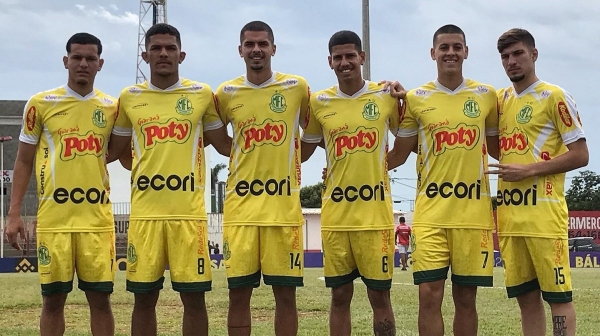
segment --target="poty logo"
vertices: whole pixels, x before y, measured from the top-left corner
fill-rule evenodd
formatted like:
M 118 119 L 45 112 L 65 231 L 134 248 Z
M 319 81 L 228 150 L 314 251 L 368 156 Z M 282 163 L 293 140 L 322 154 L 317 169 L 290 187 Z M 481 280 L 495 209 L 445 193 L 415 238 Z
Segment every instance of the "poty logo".
M 266 119 L 263 123 L 258 125 L 254 124 L 250 124 L 242 129 L 241 133 L 244 139 L 244 145 L 241 151 L 245 153 L 252 151 L 256 147 L 268 144 L 275 146 L 281 145 L 285 140 L 287 136 L 287 125 L 282 121 L 274 121 L 270 119 Z
M 542 99 L 543 98 L 547 98 L 550 97 L 551 93 L 551 91 L 547 90 L 543 90 L 545 91 L 542 91 L 540 95 Z
M 223 92 L 228 93 L 233 92 L 235 87 L 232 85 L 225 85 L 223 88 Z
M 477 89 L 478 92 L 483 93 L 488 93 L 489 91 L 489 89 L 487 87 L 483 86 L 478 86 Z
M 46 95 L 44 98 L 45 101 L 53 101 L 58 100 L 58 95 Z
M 337 160 L 343 159 L 347 154 L 351 154 L 360 151 L 368 153 L 373 152 L 378 146 L 378 142 L 379 136 L 377 128 L 371 128 L 359 127 L 353 132 L 344 132 L 338 133 L 334 140 L 335 158 Z
M 175 142 L 179 144 L 186 143 L 189 137 L 192 126 L 190 120 L 179 120 L 175 118 L 171 118 L 164 123 L 154 122 L 147 123 L 142 126 L 142 133 L 144 137 L 144 145 L 146 149 L 152 148 L 158 143 Z
M 467 150 L 473 149 L 478 142 L 480 137 L 480 129 L 476 126 L 460 124 L 457 127 L 452 129 L 447 127 L 440 128 L 434 131 L 432 135 L 434 143 L 434 155 L 442 155 L 447 149 L 449 150 L 459 148 L 463 148 Z
M 425 96 L 427 94 L 427 90 L 421 89 L 417 89 L 415 92 L 415 96 Z
M 77 156 L 88 155 L 100 156 L 104 145 L 105 140 L 103 136 L 90 131 L 84 135 L 74 134 L 67 134 L 61 138 L 61 145 L 62 149 L 59 157 L 64 161 L 71 160 Z
M 562 121 L 567 127 L 571 127 L 573 124 L 572 118 L 566 105 L 564 102 L 560 101 L 557 107 L 559 115 Z
M 191 90 L 195 90 L 198 91 L 203 89 L 203 86 L 199 84 L 195 83 L 190 86 Z
M 286 82 L 286 85 L 290 86 L 294 86 L 298 84 L 298 80 L 293 78 L 288 78 L 290 79 L 286 79 L 285 84 Z
M 499 144 L 501 156 L 513 153 L 520 155 L 523 155 L 529 151 L 528 140 L 527 136 L 523 133 L 516 127 L 511 133 L 507 134 L 502 134 L 499 140 Z

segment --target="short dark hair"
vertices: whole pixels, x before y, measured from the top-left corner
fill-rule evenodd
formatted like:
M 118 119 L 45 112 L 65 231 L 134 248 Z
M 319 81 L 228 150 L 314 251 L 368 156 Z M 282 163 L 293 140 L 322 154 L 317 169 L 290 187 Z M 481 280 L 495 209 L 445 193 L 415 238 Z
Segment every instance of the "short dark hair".
M 98 52 L 99 57 L 102 52 L 102 45 L 100 39 L 93 35 L 85 32 L 80 32 L 82 33 L 77 33 L 70 37 L 66 44 L 66 49 L 67 53 L 70 53 L 72 44 L 93 44 L 97 46 Z
M 241 29 L 240 34 L 240 43 L 242 42 L 244 37 L 244 33 L 247 31 L 258 32 L 266 32 L 268 33 L 268 37 L 271 43 L 274 44 L 274 34 L 272 28 L 266 23 L 262 21 L 252 21 L 248 23 Z
M 531 48 L 535 48 L 535 39 L 527 30 L 518 28 L 514 28 L 507 31 L 500 36 L 497 43 L 497 48 L 500 53 L 510 46 L 519 42 L 523 42 L 523 44 Z
M 405 221 L 405 217 L 401 216 L 399 219 L 400 224 L 401 223 L 404 223 Z
M 167 34 L 173 36 L 175 36 L 177 44 L 181 49 L 181 37 L 179 31 L 175 27 L 165 23 L 159 23 L 154 25 L 146 31 L 145 38 L 145 44 L 146 48 L 149 45 L 151 36 L 159 34 Z
M 334 46 L 349 44 L 353 44 L 358 52 L 362 51 L 362 45 L 360 37 L 354 32 L 346 30 L 342 30 L 337 32 L 331 36 L 328 46 L 330 55 Z
M 448 24 L 441 27 L 434 33 L 433 38 L 433 45 L 435 48 L 437 37 L 442 34 L 458 34 L 462 35 L 465 42 L 466 44 L 466 37 L 464 31 L 459 27 L 455 25 L 451 24 Z

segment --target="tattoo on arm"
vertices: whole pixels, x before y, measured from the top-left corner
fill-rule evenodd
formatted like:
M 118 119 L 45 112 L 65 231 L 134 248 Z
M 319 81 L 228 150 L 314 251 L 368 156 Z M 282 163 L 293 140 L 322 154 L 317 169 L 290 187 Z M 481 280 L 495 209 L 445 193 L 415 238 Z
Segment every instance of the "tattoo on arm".
M 553 316 L 553 336 L 565 336 L 567 335 L 566 331 L 566 316 Z
M 375 322 L 374 325 L 374 335 L 377 336 L 394 336 L 396 335 L 396 331 L 395 324 L 391 321 L 390 321 L 386 319 L 383 321 Z

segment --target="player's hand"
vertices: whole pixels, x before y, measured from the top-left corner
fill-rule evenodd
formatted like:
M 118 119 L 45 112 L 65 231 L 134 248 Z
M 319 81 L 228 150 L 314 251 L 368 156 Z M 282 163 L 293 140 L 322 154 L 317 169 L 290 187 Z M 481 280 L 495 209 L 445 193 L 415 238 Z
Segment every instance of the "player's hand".
M 327 168 L 323 168 L 322 173 L 322 179 L 325 180 L 327 176 Z
M 488 167 L 497 168 L 497 170 L 489 170 L 485 171 L 485 174 L 495 174 L 504 181 L 509 182 L 516 182 L 521 181 L 534 175 L 531 170 L 527 165 L 517 164 L 488 164 Z
M 19 233 L 20 237 L 23 241 L 25 239 L 24 226 L 23 222 L 19 214 L 16 216 L 9 216 L 7 225 L 5 229 L 5 233 L 7 237 L 8 241 L 11 246 L 17 250 L 22 250 L 21 246 L 19 245 L 18 238 Z
M 389 88 L 391 96 L 400 99 L 404 99 L 406 96 L 407 92 L 401 84 L 397 81 L 394 81 L 384 80 L 377 83 L 381 85 L 383 84 L 384 86 L 384 90 Z

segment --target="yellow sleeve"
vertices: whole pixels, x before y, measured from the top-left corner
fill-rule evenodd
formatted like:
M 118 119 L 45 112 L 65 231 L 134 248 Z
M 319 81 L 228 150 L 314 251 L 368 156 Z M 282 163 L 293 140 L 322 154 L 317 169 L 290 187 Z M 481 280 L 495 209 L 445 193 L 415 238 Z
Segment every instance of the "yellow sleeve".
M 405 100 L 400 109 L 399 118 L 399 124 L 398 131 L 396 136 L 401 137 L 411 137 L 417 135 L 419 127 L 418 121 L 413 112 L 410 106 L 410 96 L 407 95 Z
M 575 101 L 569 93 L 561 89 L 559 92 L 554 91 L 552 95 L 556 97 L 549 112 L 550 112 L 550 118 L 561 136 L 564 144 L 567 145 L 585 137 L 583 129 Z
M 391 132 L 395 135 L 399 132 L 398 131 L 400 124 L 400 120 L 402 112 L 403 107 L 402 103 L 404 102 L 392 97 L 391 98 L 391 102 L 390 102 L 392 110 L 389 121 L 389 128 Z
M 118 100 L 117 109 L 117 115 L 113 129 L 112 133 L 118 136 L 132 136 L 132 124 L 126 112 L 127 104 L 127 100 L 126 91 L 124 90 L 121 94 Z
M 319 143 L 323 138 L 322 128 L 318 120 L 317 120 L 315 112 L 316 110 L 315 106 L 317 102 L 313 97 L 310 100 L 305 126 L 304 132 L 302 136 L 302 141 L 309 143 Z
M 302 81 L 303 84 L 301 101 L 300 110 L 300 118 L 299 116 L 300 125 L 302 128 L 306 128 L 309 120 L 309 116 L 310 110 L 309 112 L 310 94 L 311 96 L 310 88 L 307 82 L 306 81 Z
M 30 98 L 26 105 L 24 109 L 22 127 L 19 139 L 22 142 L 34 145 L 38 144 L 43 128 L 43 123 L 41 113 L 41 109 L 40 105 L 38 101 L 35 96 Z
M 490 111 L 489 111 L 485 121 L 485 136 L 495 136 L 499 135 L 499 131 L 498 127 L 499 123 L 499 106 L 497 93 L 493 90 L 489 93 L 490 107 Z
M 216 111 L 222 123 L 226 125 L 229 123 L 229 119 L 227 114 L 228 108 L 227 99 L 227 95 L 223 90 L 224 85 L 222 83 L 222 85 L 218 87 L 215 96 L 215 103 Z
M 211 97 L 209 102 L 208 107 L 203 116 L 202 120 L 204 127 L 204 131 L 211 130 L 219 129 L 224 125 L 217 111 L 218 105 L 217 99 L 210 89 L 209 89 Z

